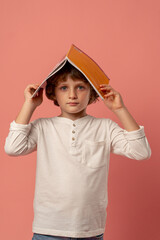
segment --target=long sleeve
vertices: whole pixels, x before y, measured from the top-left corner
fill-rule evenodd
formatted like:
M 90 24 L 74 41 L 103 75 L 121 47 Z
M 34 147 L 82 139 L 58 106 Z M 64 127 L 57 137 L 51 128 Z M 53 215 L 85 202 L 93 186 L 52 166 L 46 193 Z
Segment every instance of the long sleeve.
M 119 127 L 118 124 L 110 120 L 109 127 L 110 131 L 111 151 L 112 153 L 125 156 L 132 159 L 141 160 L 149 159 L 151 155 L 151 150 L 147 139 L 145 135 L 144 128 L 143 126 L 140 126 L 140 129 L 133 131 L 129 132 Z
M 7 154 L 11 156 L 25 155 L 37 150 L 37 130 L 36 126 L 37 120 L 36 120 L 31 123 L 25 125 L 16 123 L 15 121 L 11 122 L 10 126 L 9 133 L 6 139 L 4 149 Z

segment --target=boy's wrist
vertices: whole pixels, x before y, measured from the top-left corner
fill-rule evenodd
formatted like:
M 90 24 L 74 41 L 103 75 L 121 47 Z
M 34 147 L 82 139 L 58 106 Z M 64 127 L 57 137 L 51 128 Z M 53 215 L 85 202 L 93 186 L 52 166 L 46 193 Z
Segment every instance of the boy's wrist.
M 28 124 L 33 113 L 36 107 L 34 104 L 26 100 L 25 101 L 22 107 L 20 112 L 17 117 L 15 121 L 17 123 L 24 124 Z
M 140 128 L 139 126 L 128 110 L 124 105 L 123 107 L 118 109 L 114 111 L 115 114 L 119 119 L 123 126 L 125 130 L 130 131 L 138 130 Z
M 25 107 L 27 107 L 32 110 L 34 111 L 36 109 L 37 105 L 33 104 L 33 102 L 29 100 L 25 100 L 24 103 Z
M 124 106 L 123 107 L 113 110 L 113 114 L 114 113 L 117 115 L 125 113 L 123 112 L 128 112 L 127 108 Z

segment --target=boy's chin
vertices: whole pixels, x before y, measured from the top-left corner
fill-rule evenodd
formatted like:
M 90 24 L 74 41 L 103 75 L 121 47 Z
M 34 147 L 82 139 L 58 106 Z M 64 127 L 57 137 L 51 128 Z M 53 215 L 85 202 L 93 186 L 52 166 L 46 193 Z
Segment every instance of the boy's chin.
M 86 113 L 86 109 L 79 110 L 73 109 L 69 111 L 64 111 L 62 110 L 61 109 L 62 113 L 70 115 L 82 115 Z

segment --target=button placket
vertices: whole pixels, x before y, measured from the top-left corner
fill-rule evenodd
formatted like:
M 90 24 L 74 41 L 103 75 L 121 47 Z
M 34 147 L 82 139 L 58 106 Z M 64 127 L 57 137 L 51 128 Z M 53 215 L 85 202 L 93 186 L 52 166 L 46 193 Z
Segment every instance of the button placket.
M 72 130 L 72 137 L 71 142 L 72 140 L 72 146 L 75 146 L 76 136 L 76 124 L 74 122 L 73 124 L 72 127 L 73 125 Z

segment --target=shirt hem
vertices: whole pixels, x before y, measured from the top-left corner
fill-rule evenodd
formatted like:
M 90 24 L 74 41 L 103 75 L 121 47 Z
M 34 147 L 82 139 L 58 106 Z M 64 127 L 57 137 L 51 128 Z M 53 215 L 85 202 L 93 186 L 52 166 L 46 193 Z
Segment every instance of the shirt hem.
M 65 231 L 64 231 L 49 229 L 47 229 L 35 227 L 32 227 L 32 232 L 34 233 L 50 235 L 56 236 L 67 237 L 78 238 L 89 237 L 93 237 L 97 235 L 104 234 L 105 229 L 101 228 L 97 230 L 94 231 L 82 232 Z

